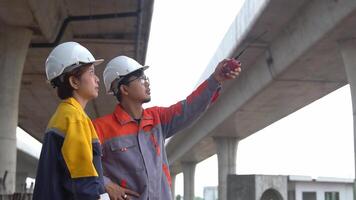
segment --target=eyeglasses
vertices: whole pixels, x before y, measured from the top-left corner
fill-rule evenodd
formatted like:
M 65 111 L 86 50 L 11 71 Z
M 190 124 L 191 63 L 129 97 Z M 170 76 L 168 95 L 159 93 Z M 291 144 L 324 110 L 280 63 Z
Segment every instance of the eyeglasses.
M 129 84 L 129 83 L 134 81 L 138 79 L 142 85 L 143 84 L 148 83 L 149 84 L 150 83 L 149 79 L 146 75 L 142 75 L 142 76 L 137 77 L 131 80 L 129 80 L 125 83 L 128 84 Z

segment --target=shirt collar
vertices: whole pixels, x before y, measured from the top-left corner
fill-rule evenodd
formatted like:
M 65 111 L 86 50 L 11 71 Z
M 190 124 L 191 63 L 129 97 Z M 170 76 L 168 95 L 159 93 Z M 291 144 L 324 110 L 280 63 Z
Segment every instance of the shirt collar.
M 130 115 L 125 111 L 123 109 L 121 105 L 119 104 L 117 104 L 115 109 L 114 111 L 114 115 L 117 121 L 122 125 L 126 124 L 130 122 L 134 121 Z
M 126 124 L 130 122 L 135 122 L 135 120 L 124 110 L 120 104 L 117 104 L 113 114 L 118 122 L 122 125 Z M 145 110 L 143 110 L 143 115 L 141 119 L 141 124 L 144 125 L 152 124 L 153 123 L 152 121 L 153 117 Z
M 85 114 L 84 110 L 81 105 L 75 98 L 71 97 L 69 98 L 68 98 L 62 101 L 63 103 L 67 103 L 75 107 L 77 110 L 86 115 L 86 112 Z

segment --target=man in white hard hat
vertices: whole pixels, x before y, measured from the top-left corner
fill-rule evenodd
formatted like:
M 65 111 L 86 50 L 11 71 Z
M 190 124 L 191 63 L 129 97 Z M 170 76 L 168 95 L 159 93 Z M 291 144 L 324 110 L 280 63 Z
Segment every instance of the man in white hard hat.
M 86 105 L 89 101 L 98 96 L 98 84 L 99 80 L 94 71 L 94 66 L 103 62 L 102 59 L 96 60 L 90 52 L 83 46 L 75 42 L 66 42 L 55 47 L 48 56 L 45 66 L 47 79 L 57 91 L 57 95 L 62 100 L 50 120 L 47 127 L 45 134 L 37 171 L 36 180 L 33 196 L 33 200 L 110 200 L 105 190 L 103 181 L 101 161 L 101 147 L 95 130 L 91 121 L 84 111 Z
M 220 62 L 217 66 L 214 73 L 205 81 L 190 95 L 186 99 L 175 104 L 169 107 L 155 107 L 143 109 L 141 105 L 151 100 L 150 94 L 149 81 L 144 72 L 148 67 L 140 64 L 131 58 L 124 56 L 120 56 L 111 60 L 107 65 L 103 74 L 106 91 L 117 98 L 118 103 L 113 113 L 94 120 L 94 125 L 96 129 L 103 148 L 102 164 L 103 164 L 105 188 L 112 200 L 138 199 L 143 200 L 168 200 L 172 199 L 170 190 L 171 180 L 164 144 L 165 139 L 173 135 L 182 129 L 188 126 L 203 113 L 216 98 L 222 82 L 229 79 L 233 79 L 237 77 L 241 71 L 240 63 L 232 59 L 226 59 Z

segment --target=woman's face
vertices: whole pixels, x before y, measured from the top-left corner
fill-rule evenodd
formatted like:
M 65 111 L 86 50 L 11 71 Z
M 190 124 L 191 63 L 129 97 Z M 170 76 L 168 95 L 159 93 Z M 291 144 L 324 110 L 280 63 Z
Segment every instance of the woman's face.
M 78 87 L 75 91 L 76 91 L 78 95 L 79 95 L 83 98 L 89 100 L 97 97 L 98 96 L 99 86 L 99 79 L 95 74 L 95 69 L 93 64 L 86 69 L 86 70 L 81 76 L 79 80 Z

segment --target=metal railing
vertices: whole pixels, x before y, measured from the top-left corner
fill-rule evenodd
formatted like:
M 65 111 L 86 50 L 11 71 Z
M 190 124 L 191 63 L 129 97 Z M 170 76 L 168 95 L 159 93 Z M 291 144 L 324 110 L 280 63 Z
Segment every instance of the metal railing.
M 26 189 L 26 185 L 24 185 L 24 192 L 19 192 L 12 194 L 8 194 L 8 192 L 6 190 L 6 180 L 8 173 L 7 169 L 4 173 L 3 177 L 0 178 L 0 200 L 32 200 L 33 183 L 29 189 Z
M 32 200 L 32 193 L 15 193 L 13 194 L 0 194 L 0 200 Z

